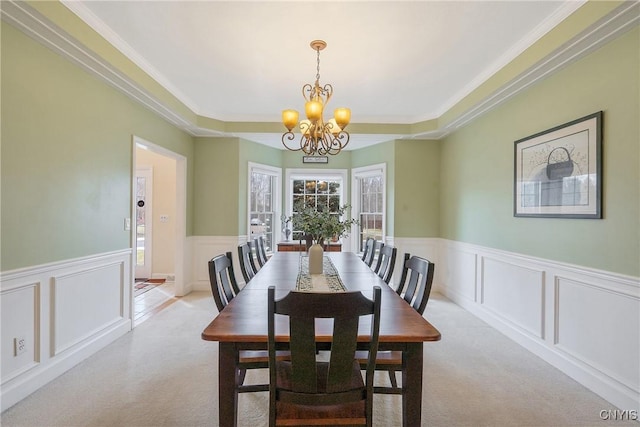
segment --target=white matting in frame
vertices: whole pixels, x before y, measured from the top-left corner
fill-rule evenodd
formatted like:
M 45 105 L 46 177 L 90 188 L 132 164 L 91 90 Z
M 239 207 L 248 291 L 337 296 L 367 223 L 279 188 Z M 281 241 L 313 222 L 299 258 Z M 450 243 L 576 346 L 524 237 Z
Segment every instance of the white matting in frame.
M 525 138 L 515 141 L 514 170 L 514 217 L 545 217 L 588 218 L 597 219 L 602 218 L 602 161 L 601 157 L 602 145 L 602 111 L 590 115 Z

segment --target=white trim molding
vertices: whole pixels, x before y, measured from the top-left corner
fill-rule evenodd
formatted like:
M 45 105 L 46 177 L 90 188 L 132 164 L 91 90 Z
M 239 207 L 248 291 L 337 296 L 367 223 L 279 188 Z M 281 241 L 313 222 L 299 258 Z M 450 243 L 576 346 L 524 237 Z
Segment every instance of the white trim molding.
M 240 285 L 243 283 L 238 256 L 238 246 L 247 242 L 247 235 L 241 236 L 193 236 L 188 238 L 191 254 L 191 268 L 193 280 L 190 285 L 190 289 L 194 291 L 211 291 L 208 269 L 208 261 L 218 255 L 228 252 L 232 253 L 234 272 L 237 280 Z
M 104 60 L 36 10 L 24 2 L 3 0 L 0 4 L 2 18 L 34 39 L 76 64 L 192 136 L 233 136 L 234 134 L 218 129 L 202 127 L 192 118 L 160 99 L 116 67 Z M 495 108 L 507 100 L 527 89 L 534 84 L 609 42 L 634 26 L 640 18 L 637 1 L 625 1 L 610 13 L 590 26 L 498 88 L 495 92 L 483 97 L 443 127 L 429 132 L 407 133 L 404 138 L 431 138 L 440 139 Z M 62 4 L 84 21 L 140 68 L 153 78 L 164 89 L 194 114 L 203 115 L 199 107 L 175 87 L 157 71 L 153 69 L 115 34 L 105 29 L 85 7 L 73 1 L 63 1 Z M 546 23 L 538 28 L 524 41 L 500 58 L 487 70 L 450 99 L 440 110 L 440 116 L 487 80 L 490 75 L 526 49 L 528 43 L 533 43 L 545 33 L 553 24 L 561 21 L 568 16 L 585 1 L 581 0 L 576 2 L 568 2 Z M 264 138 L 264 134 L 245 132 L 243 137 L 258 140 Z
M 10 271 L 2 272 L 0 283 L 0 308 L 3 336 L 0 359 L 2 364 L 1 393 L 2 411 L 8 408 L 132 329 L 131 300 L 132 296 L 131 249 L 117 251 Z M 24 339 L 25 351 L 18 353 L 12 346 L 14 338 Z
M 640 411 L 640 279 L 613 273 L 455 241 L 440 240 L 434 285 L 438 291 L 549 363 L 621 409 Z

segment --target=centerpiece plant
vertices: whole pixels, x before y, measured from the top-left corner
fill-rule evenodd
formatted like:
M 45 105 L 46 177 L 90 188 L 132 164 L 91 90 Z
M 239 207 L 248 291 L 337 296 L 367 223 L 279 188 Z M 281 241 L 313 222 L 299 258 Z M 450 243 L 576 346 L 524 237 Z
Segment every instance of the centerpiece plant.
M 343 205 L 333 212 L 325 208 L 321 207 L 304 206 L 301 202 L 294 206 L 294 213 L 290 218 L 294 230 L 302 233 L 305 237 L 309 237 L 313 243 L 323 245 L 330 240 L 348 236 L 351 227 L 358 224 L 357 220 L 350 218 L 347 214 L 351 206 L 347 204 Z
M 333 211 L 322 207 L 305 206 L 301 202 L 294 206 L 294 214 L 290 217 L 294 230 L 300 232 L 305 236 L 305 240 L 310 239 L 312 244 L 309 248 L 309 274 L 322 274 L 323 256 L 323 245 L 329 240 L 347 236 L 352 225 L 357 225 L 358 221 L 345 214 L 350 209 L 350 205 L 346 204 Z

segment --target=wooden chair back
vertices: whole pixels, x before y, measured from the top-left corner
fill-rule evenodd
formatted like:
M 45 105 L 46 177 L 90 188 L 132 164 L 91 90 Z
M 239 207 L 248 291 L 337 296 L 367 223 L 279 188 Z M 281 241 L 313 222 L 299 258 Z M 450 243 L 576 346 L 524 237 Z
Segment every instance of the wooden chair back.
M 379 247 L 378 243 L 382 244 L 380 243 L 382 242 L 378 242 L 374 239 L 372 238 L 366 242 L 367 247 L 365 249 L 367 255 L 363 261 L 370 267 L 372 266 L 376 253 L 376 248 L 380 248 Z
M 238 246 L 238 253 L 241 272 L 246 284 L 254 277 L 258 270 L 253 256 L 251 245 L 249 242 Z
M 363 249 L 363 253 L 362 258 L 361 258 L 363 262 L 366 262 L 368 255 L 370 250 L 373 245 L 372 241 L 374 240 L 373 238 L 369 237 L 368 237 L 365 242 Z
M 268 336 L 270 383 L 270 426 L 276 426 L 276 419 L 286 418 L 288 424 L 300 421 L 300 425 L 330 425 L 344 423 L 340 418 L 347 418 L 350 425 L 371 425 L 372 410 L 373 380 L 378 343 L 381 289 L 376 285 L 372 302 L 360 292 L 311 293 L 292 291 L 280 300 L 275 301 L 275 286 L 268 289 Z M 360 366 L 355 357 L 358 335 L 358 326 L 361 316 L 371 316 L 369 359 L 364 382 L 360 371 Z M 316 319 L 333 319 L 333 334 L 329 362 L 318 362 L 315 329 Z M 276 342 L 276 315 L 288 316 L 289 342 Z M 291 361 L 276 361 L 276 350 L 290 348 Z M 316 417 L 322 421 L 312 421 Z
M 398 294 L 402 295 L 405 301 L 411 305 L 417 311 L 421 314 L 423 314 L 429 298 L 433 280 L 435 267 L 433 263 L 424 258 L 413 255 L 405 263 L 403 267 L 402 280 L 397 290 Z
M 423 258 L 415 256 L 411 257 L 409 253 L 405 253 L 402 273 L 399 285 L 396 292 L 404 298 L 407 303 L 411 304 L 413 308 L 421 314 L 423 314 L 429 298 L 433 279 L 434 268 L 434 264 Z M 403 361 L 402 351 L 384 351 L 378 353 L 378 358 L 376 361 L 376 369 L 382 371 L 387 371 L 391 385 L 390 387 L 381 385 L 374 387 L 374 393 L 389 394 L 404 394 L 404 388 L 397 383 L 396 372 L 402 371 Z M 363 369 L 368 361 L 364 352 L 357 352 Z M 402 294 L 405 287 L 406 291 Z
M 265 247 L 264 238 L 263 236 L 260 236 L 254 239 L 254 245 L 259 266 L 262 267 L 268 260 Z
M 402 265 L 402 271 L 401 276 L 398 287 L 397 287 L 396 291 L 398 295 L 401 295 L 403 290 L 404 285 L 406 281 L 406 278 L 408 271 L 407 267 L 406 269 L 407 262 L 410 258 L 411 257 L 410 253 L 405 253 L 404 255 L 404 259 Z
M 385 245 L 379 251 L 377 264 L 374 271 L 377 273 L 379 277 L 383 279 L 388 285 L 394 270 L 396 257 L 397 253 L 397 248 L 389 245 Z
M 208 263 L 210 283 L 214 300 L 219 312 L 223 310 L 226 306 L 239 292 L 239 288 L 237 284 L 233 268 L 232 256 L 231 252 L 226 252 L 211 259 Z

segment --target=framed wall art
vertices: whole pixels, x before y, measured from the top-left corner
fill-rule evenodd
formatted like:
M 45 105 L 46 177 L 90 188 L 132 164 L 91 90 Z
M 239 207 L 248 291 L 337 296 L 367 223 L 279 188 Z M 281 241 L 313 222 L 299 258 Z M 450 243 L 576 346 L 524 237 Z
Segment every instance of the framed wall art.
M 515 141 L 514 168 L 514 217 L 549 217 L 602 219 L 602 111 L 587 116 L 519 140 Z

